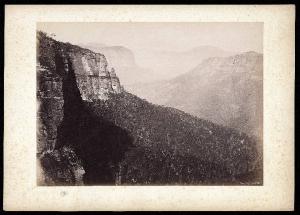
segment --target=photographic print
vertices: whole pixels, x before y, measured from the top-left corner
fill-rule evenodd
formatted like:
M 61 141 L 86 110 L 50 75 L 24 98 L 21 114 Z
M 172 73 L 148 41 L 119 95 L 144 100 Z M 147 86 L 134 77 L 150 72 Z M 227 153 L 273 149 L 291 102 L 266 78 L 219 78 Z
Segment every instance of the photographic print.
M 4 112 L 4 161 L 3 208 L 7 211 L 271 211 L 294 211 L 294 104 L 295 58 L 295 5 L 5 5 Z
M 38 22 L 36 31 L 37 129 L 37 185 L 42 186 L 127 185 L 263 185 L 263 33 L 263 22 L 257 22 L 105 22 Z

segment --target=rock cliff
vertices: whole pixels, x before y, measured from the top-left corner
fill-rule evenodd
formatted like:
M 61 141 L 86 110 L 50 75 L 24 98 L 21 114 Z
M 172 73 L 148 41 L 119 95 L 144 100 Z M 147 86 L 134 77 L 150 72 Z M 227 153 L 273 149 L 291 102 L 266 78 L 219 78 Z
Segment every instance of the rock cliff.
M 108 99 L 110 93 L 120 93 L 121 90 L 120 83 L 114 71 L 113 71 L 112 78 L 110 72 L 108 69 L 108 64 L 106 59 L 104 55 L 98 53 L 94 53 L 88 50 L 74 48 L 69 51 L 69 55 L 74 67 L 77 85 L 80 91 L 82 98 L 89 101 L 96 99 Z M 114 89 L 112 86 L 114 83 Z
M 99 99 L 103 100 L 107 100 L 111 94 L 116 94 L 121 93 L 123 89 L 113 67 L 109 72 L 107 60 L 104 55 L 99 53 L 95 53 L 87 49 L 85 49 L 66 43 L 60 43 L 48 37 L 43 33 L 39 31 L 38 35 L 37 66 L 37 96 L 38 100 L 41 104 L 39 113 L 46 112 L 56 126 L 62 119 L 63 96 L 62 85 L 63 79 L 69 70 L 67 59 L 71 61 L 75 73 L 76 81 L 82 100 L 86 101 L 90 101 Z M 39 146 L 38 153 L 45 147 L 51 149 L 55 144 L 56 129 L 49 129 L 54 132 L 47 134 L 48 140 L 47 146 Z M 53 59 L 57 58 L 58 54 L 60 54 L 64 62 L 64 71 L 57 71 L 57 62 Z M 41 130 L 46 133 L 47 123 L 43 124 Z
M 66 184 L 81 184 L 83 180 L 83 174 L 86 173 L 84 166 L 89 162 L 87 158 L 83 156 L 78 157 L 78 151 L 85 151 L 78 148 L 78 144 L 71 143 L 67 144 L 66 137 L 70 134 L 76 136 L 72 133 L 79 128 L 70 125 L 84 122 L 90 123 L 92 117 L 86 117 L 82 119 L 84 113 L 82 103 L 84 101 L 90 102 L 94 100 L 107 100 L 113 94 L 117 94 L 122 92 L 122 88 L 114 70 L 109 71 L 106 59 L 104 55 L 66 43 L 62 43 L 54 40 L 42 32 L 38 32 L 37 37 L 37 101 L 38 105 L 37 118 L 37 153 L 39 165 L 42 169 L 38 170 L 43 173 L 38 181 L 41 185 L 45 184 L 49 185 Z M 73 129 L 73 131 L 65 131 L 66 124 L 68 124 L 68 129 Z M 89 130 L 100 128 L 95 124 L 95 128 L 90 128 Z M 90 147 L 94 150 L 96 148 Z

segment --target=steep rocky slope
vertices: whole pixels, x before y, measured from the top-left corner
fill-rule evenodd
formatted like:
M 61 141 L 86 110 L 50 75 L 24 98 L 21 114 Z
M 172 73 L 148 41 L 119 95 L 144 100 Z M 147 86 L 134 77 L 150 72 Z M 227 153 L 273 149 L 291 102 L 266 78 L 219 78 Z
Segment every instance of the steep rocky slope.
M 66 43 L 57 42 L 39 31 L 38 36 L 37 98 L 39 105 L 37 116 L 38 120 L 38 146 L 37 157 L 40 164 L 42 174 L 39 180 L 39 185 L 76 185 L 89 184 L 93 185 L 108 184 L 262 184 L 262 158 L 258 151 L 257 142 L 243 133 L 197 118 L 178 110 L 154 105 L 123 90 L 114 71 L 108 71 L 106 59 L 104 55 Z
M 130 137 L 125 130 L 102 119 L 91 115 L 89 110 L 84 109 L 83 101 L 106 100 L 112 95 L 122 92 L 122 88 L 119 83 L 114 71 L 108 71 L 105 56 L 72 45 L 58 42 L 48 37 L 43 32 L 38 32 L 37 61 L 37 100 L 39 105 L 37 115 L 37 155 L 41 168 L 40 173 L 39 184 L 44 185 L 74 185 L 97 183 L 112 183 L 114 180 L 113 170 L 119 159 L 122 159 L 122 155 L 126 148 L 131 142 Z
M 209 58 L 187 73 L 177 77 L 171 80 L 147 84 L 142 84 L 134 86 L 128 89 L 133 93 L 154 103 L 177 108 L 198 117 L 206 119 L 216 123 L 238 129 L 250 135 L 254 135 L 262 139 L 262 83 L 263 59 L 262 55 L 254 52 L 249 52 L 223 58 L 219 57 Z

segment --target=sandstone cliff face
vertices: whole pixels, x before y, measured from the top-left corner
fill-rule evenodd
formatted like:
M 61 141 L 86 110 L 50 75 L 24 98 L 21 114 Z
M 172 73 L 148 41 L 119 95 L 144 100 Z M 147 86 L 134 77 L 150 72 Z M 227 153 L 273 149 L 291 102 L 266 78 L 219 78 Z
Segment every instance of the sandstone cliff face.
M 73 92 L 78 90 L 80 94 L 76 100 L 88 101 L 99 100 L 108 100 L 111 94 L 117 94 L 122 92 L 122 88 L 114 70 L 108 71 L 108 65 L 105 56 L 99 53 L 95 53 L 89 50 L 68 44 L 56 41 L 39 32 L 37 36 L 37 105 L 37 154 L 39 163 L 42 168 L 39 172 L 43 172 L 43 179 L 40 178 L 40 185 L 47 184 L 47 185 L 68 184 L 81 184 L 83 179 L 84 170 L 82 162 L 75 151 L 74 145 L 62 145 L 58 148 L 59 134 L 59 129 L 66 117 L 68 105 L 65 98 L 72 96 L 77 93 Z M 75 87 L 68 87 L 70 69 L 74 73 L 75 81 Z M 75 101 L 73 105 L 77 105 Z
M 99 99 L 106 100 L 109 98 L 109 94 L 114 93 L 120 93 L 120 81 L 116 78 L 115 72 L 113 75 L 113 79 L 108 69 L 108 64 L 106 59 L 104 55 L 98 53 L 94 53 L 88 50 L 80 49 L 70 49 L 69 54 L 70 58 L 73 64 L 77 83 L 79 89 L 83 100 L 91 101 Z M 113 90 L 112 84 L 116 85 Z
M 48 151 L 53 150 L 56 143 L 57 131 L 57 125 L 61 123 L 63 116 L 63 104 L 64 104 L 62 88 L 62 77 L 50 70 L 39 65 L 37 67 L 37 76 L 38 84 L 37 88 L 38 110 L 37 114 L 38 126 L 38 135 L 37 137 L 38 141 L 38 145 L 37 152 L 41 153 L 44 151 Z

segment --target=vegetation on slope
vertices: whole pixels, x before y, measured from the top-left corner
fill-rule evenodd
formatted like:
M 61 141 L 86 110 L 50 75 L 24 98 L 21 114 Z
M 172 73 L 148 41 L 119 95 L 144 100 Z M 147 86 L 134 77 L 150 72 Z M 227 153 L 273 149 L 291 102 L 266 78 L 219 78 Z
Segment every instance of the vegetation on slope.
M 178 110 L 151 104 L 129 93 L 125 92 L 118 95 L 114 95 L 109 101 L 101 101 L 85 102 L 86 106 L 95 116 L 103 118 L 127 130 L 133 138 L 134 148 L 128 151 L 119 168 L 120 183 L 141 184 L 221 184 L 229 183 L 233 184 L 240 183 L 257 183 L 261 182 L 259 178 L 255 177 L 250 179 L 251 175 L 257 174 L 257 168 L 261 161 L 256 146 L 256 141 L 245 134 L 232 129 L 217 125 L 208 121 L 202 120 Z

